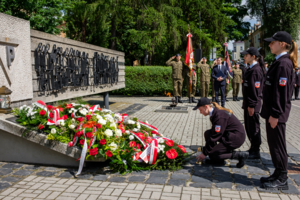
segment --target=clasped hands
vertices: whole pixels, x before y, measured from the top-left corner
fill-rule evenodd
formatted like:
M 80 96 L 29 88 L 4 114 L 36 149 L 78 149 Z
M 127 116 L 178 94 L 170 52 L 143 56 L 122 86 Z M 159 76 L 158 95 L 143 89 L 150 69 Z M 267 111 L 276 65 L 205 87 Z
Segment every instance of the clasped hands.
M 218 81 L 222 81 L 223 79 L 221 76 L 217 78 Z

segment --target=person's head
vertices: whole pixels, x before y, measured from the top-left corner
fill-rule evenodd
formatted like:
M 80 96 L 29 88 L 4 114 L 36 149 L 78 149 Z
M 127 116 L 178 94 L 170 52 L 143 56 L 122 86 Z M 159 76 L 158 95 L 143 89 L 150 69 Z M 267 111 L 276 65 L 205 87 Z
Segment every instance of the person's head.
M 222 57 L 218 57 L 217 60 L 217 64 L 220 65 L 222 64 Z
M 265 68 L 269 67 L 268 66 L 268 63 L 266 61 L 264 64 Z
M 297 73 L 299 72 L 299 68 L 297 68 L 295 69 Z
M 251 47 L 241 53 L 243 56 L 244 54 L 244 59 L 246 63 L 251 64 L 255 61 L 259 62 L 259 64 L 262 69 L 264 74 L 266 73 L 266 69 L 265 71 L 263 56 L 261 56 L 258 50 L 254 47 Z
M 237 61 L 235 65 L 236 69 L 239 69 L 239 63 Z
M 285 31 L 278 31 L 280 32 L 276 32 L 272 37 L 264 39 L 264 41 L 271 43 L 269 45 L 272 54 L 278 55 L 284 52 L 289 52 L 290 54 L 290 58 L 292 61 L 294 65 L 294 69 L 298 67 L 298 56 L 297 45 L 293 40 L 290 34 Z
M 180 61 L 181 57 L 181 54 L 177 53 L 179 54 L 176 54 L 176 60 L 179 61 Z
M 205 57 L 201 58 L 204 60 L 202 60 L 205 65 L 207 61 L 207 58 Z
M 195 110 L 199 110 L 202 115 L 206 116 L 210 115 L 211 109 L 212 111 L 213 106 L 218 109 L 221 110 L 225 110 L 230 113 L 232 114 L 233 112 L 229 109 L 224 108 L 220 106 L 220 105 L 215 102 L 210 102 L 212 101 L 205 97 L 202 97 L 202 98 L 198 100 L 197 106 L 192 109 Z

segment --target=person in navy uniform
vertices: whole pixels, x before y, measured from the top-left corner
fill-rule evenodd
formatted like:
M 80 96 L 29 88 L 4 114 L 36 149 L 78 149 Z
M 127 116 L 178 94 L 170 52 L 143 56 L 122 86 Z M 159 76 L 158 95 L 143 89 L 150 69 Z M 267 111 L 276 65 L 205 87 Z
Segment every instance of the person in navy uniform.
M 294 91 L 295 95 L 295 99 L 297 100 L 300 100 L 299 95 L 300 81 L 300 77 L 299 68 L 296 68 L 295 71 L 295 86 L 294 84 L 295 89 L 294 87 L 295 93 Z
M 255 47 L 251 47 L 244 51 L 240 54 L 244 55 L 244 60 L 250 65 L 248 70 L 245 72 L 242 86 L 243 98 L 243 104 L 242 108 L 244 109 L 244 123 L 246 132 L 249 140 L 251 144 L 249 151 L 249 159 L 260 159 L 261 132 L 260 127 L 260 121 L 259 123 L 260 118 L 259 113 L 261 109 L 262 104 L 261 99 L 262 101 L 262 93 L 264 78 L 266 73 L 263 58 Z
M 246 136 L 244 128 L 240 121 L 233 115 L 231 110 L 219 106 L 216 102 L 211 102 L 208 98 L 204 97 L 198 100 L 197 106 L 192 109 L 195 110 L 199 110 L 202 115 L 206 116 L 210 116 L 210 120 L 212 124 L 212 128 L 204 132 L 205 140 L 205 146 L 202 147 L 201 153 L 197 155 L 196 159 L 199 161 L 207 160 L 205 156 L 209 156 L 210 160 L 210 163 L 219 164 L 223 164 L 225 159 L 235 159 L 239 161 L 236 166 L 236 167 L 240 168 L 244 166 L 244 163 L 247 158 L 249 154 L 248 152 L 238 151 L 234 150 L 242 146 L 245 140 Z
M 219 99 L 218 94 L 219 96 L 219 90 L 221 90 L 221 104 L 223 108 L 225 105 L 225 88 L 226 84 L 225 80 L 227 76 L 227 67 L 223 65 L 222 64 L 222 59 L 220 56 L 217 60 L 217 65 L 214 66 L 212 70 L 211 76 L 214 80 L 215 98 L 217 103 L 219 104 Z
M 275 60 L 271 65 L 266 75 L 266 79 L 263 90 L 263 103 L 261 113 L 261 117 L 266 120 L 266 127 L 267 139 L 273 164 L 275 168 L 274 173 L 268 177 L 263 177 L 259 180 L 263 183 L 263 187 L 267 189 L 269 188 L 280 189 L 284 190 L 288 189 L 287 164 L 288 158 L 286 146 L 286 123 L 288 120 L 291 107 L 291 101 L 292 93 L 295 83 L 293 69 L 298 67 L 297 65 L 298 61 L 297 48 L 297 44 L 292 39 L 291 35 L 284 31 L 279 31 L 270 38 L 263 39 L 267 42 L 270 42 L 269 46 L 272 54 L 276 54 Z

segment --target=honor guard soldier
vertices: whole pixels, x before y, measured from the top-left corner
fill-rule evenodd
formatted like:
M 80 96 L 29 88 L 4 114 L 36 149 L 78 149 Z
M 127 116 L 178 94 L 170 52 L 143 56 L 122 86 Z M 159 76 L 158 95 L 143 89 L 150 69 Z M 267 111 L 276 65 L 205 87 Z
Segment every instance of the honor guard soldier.
M 189 103 L 197 103 L 197 101 L 195 99 L 196 86 L 197 76 L 196 77 L 197 68 L 196 64 L 193 64 L 193 69 L 192 73 L 190 73 L 190 69 L 189 67 L 185 65 L 185 69 L 187 78 L 187 90 L 189 99 Z M 191 89 L 193 90 L 190 90 Z
M 299 95 L 300 81 L 300 77 L 299 68 L 296 68 L 295 73 L 295 86 L 294 84 L 295 88 L 295 98 L 296 100 L 300 100 Z
M 286 190 L 288 187 L 287 166 L 288 158 L 286 146 L 286 123 L 288 120 L 291 108 L 291 98 L 294 85 L 293 74 L 293 68 L 297 68 L 298 66 L 297 44 L 292 39 L 291 35 L 284 31 L 279 31 L 270 38 L 263 39 L 267 42 L 270 42 L 269 46 L 272 54 L 276 54 L 275 60 L 271 65 L 266 75 L 266 79 L 263 90 L 263 104 L 260 116 L 266 120 L 266 126 L 267 140 L 272 160 L 275 170 L 273 174 L 269 177 L 263 177 L 259 180 L 263 183 L 263 188 L 270 188 Z
M 227 76 L 227 67 L 223 65 L 222 64 L 222 59 L 220 56 L 217 60 L 217 65 L 214 66 L 212 70 L 211 76 L 214 80 L 215 98 L 217 103 L 219 104 L 219 99 L 218 94 L 219 96 L 219 90 L 221 90 L 221 104 L 223 108 L 225 105 L 225 87 L 226 85 L 225 80 Z
M 184 71 L 183 66 L 184 68 L 182 61 L 180 60 L 182 55 L 178 54 L 177 55 L 170 58 L 166 63 L 167 66 L 172 66 L 172 70 L 173 86 L 173 95 L 175 98 L 176 103 L 184 103 L 181 101 L 182 91 L 182 85 L 184 78 Z M 176 61 L 172 61 L 175 57 L 176 59 Z
M 250 63 L 249 69 L 245 72 L 242 89 L 243 95 L 243 104 L 242 108 L 244 109 L 244 123 L 246 132 L 251 145 L 249 151 L 249 159 L 260 159 L 261 132 L 259 119 L 260 119 L 259 113 L 261 109 L 262 104 L 261 99 L 262 101 L 262 93 L 265 75 L 264 64 L 263 58 L 255 47 L 251 47 L 244 51 L 240 54 L 244 55 L 244 59 L 249 65 Z
M 216 101 L 215 96 L 214 81 L 214 79 L 211 80 L 212 95 L 212 102 L 215 102 Z M 213 69 L 213 68 L 217 63 L 217 59 L 215 59 L 211 65 L 211 69 Z
M 236 166 L 240 168 L 244 166 L 244 162 L 247 158 L 249 154 L 248 152 L 234 151 L 238 148 L 242 146 L 245 140 L 246 135 L 245 134 L 244 128 L 240 121 L 233 115 L 231 110 L 220 107 L 217 103 L 213 102 L 213 104 L 208 98 L 202 97 L 198 102 L 197 106 L 192 110 L 199 110 L 202 115 L 206 116 L 210 116 L 210 120 L 212 124 L 212 128 L 204 132 L 205 140 L 205 146 L 201 148 L 202 153 L 197 155 L 197 160 L 203 161 L 208 155 L 210 159 L 210 162 L 216 164 L 223 164 L 225 159 L 235 159 L 239 161 Z
M 241 101 L 238 99 L 239 89 L 240 91 L 240 86 L 242 82 L 242 76 L 243 72 L 242 71 L 239 67 L 239 63 L 237 63 L 239 62 L 235 63 L 235 67 L 232 69 L 233 77 L 232 81 L 233 95 L 233 101 Z
M 201 71 L 201 97 L 206 97 L 207 99 L 209 92 L 209 87 L 211 75 L 210 72 L 210 68 L 208 64 L 206 64 L 207 60 L 206 57 L 203 57 L 199 63 L 197 65 L 198 69 L 199 67 Z

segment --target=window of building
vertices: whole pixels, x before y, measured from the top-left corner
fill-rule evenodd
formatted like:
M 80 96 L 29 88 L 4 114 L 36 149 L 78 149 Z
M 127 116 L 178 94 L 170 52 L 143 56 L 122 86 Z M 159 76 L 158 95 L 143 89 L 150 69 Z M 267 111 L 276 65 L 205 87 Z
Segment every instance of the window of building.
M 240 46 L 240 50 L 243 51 L 243 46 Z
M 234 47 L 234 51 L 236 52 L 236 47 Z

